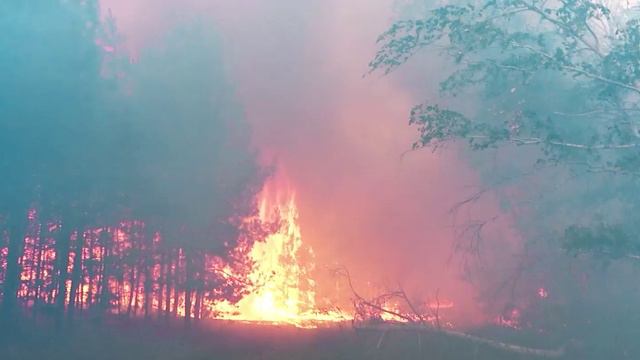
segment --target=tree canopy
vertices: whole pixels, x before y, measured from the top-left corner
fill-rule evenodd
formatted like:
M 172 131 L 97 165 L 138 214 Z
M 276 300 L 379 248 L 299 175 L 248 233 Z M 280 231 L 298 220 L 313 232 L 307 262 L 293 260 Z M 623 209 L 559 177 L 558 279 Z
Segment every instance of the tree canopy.
M 447 144 L 465 142 L 473 152 L 510 152 L 502 158 L 504 164 L 517 162 L 522 173 L 550 171 L 571 173 L 573 189 L 559 196 L 567 202 L 573 201 L 572 206 L 543 206 L 556 191 L 538 188 L 540 197 L 529 208 L 538 212 L 537 227 L 558 229 L 552 224 L 567 221 L 564 228 L 553 235 L 563 239 L 562 246 L 574 253 L 588 252 L 608 257 L 634 257 L 640 250 L 640 242 L 632 235 L 637 229 L 635 216 L 638 188 L 640 137 L 640 18 L 635 10 L 613 8 L 600 2 L 587 0 L 547 1 L 539 0 L 489 0 L 480 2 L 459 2 L 423 11 L 421 15 L 398 21 L 379 37 L 379 50 L 370 64 L 371 71 L 391 72 L 425 49 L 446 59 L 450 70 L 440 85 L 440 100 L 426 102 L 413 107 L 409 122 L 418 128 L 419 136 L 413 148 L 439 148 Z M 539 208 L 555 215 L 554 219 L 544 218 Z M 575 215 L 558 216 L 567 209 Z M 513 186 L 518 181 L 511 181 L 500 185 Z M 584 187 L 598 188 L 598 195 Z M 579 208 L 575 201 L 585 201 Z
M 17 300 L 54 303 L 61 314 L 83 304 L 78 295 L 81 281 L 102 284 L 94 302 L 110 301 L 107 285 L 119 272 L 121 283 L 129 273 L 129 289 L 135 289 L 144 276 L 145 303 L 150 303 L 153 280 L 169 288 L 168 279 L 173 279 L 174 313 L 180 289 L 190 304 L 192 292 L 200 298 L 208 291 L 224 296 L 219 273 L 211 273 L 213 257 L 225 254 L 243 231 L 253 231 L 242 220 L 256 213 L 255 195 L 260 189 L 264 174 L 249 143 L 249 131 L 225 74 L 214 32 L 202 26 L 184 24 L 166 37 L 167 42 L 145 50 L 136 64 L 123 51 L 113 17 L 101 18 L 98 0 L 29 2 L 11 0 L 0 3 L 0 74 L 3 80 L 0 89 L 0 274 L 3 314 L 11 317 Z M 81 275 L 87 269 L 100 274 L 99 279 Z M 99 259 L 81 259 L 88 254 L 94 255 L 92 248 L 100 252 Z M 151 274 L 151 268 L 170 268 L 164 274 Z M 214 289 L 204 289 L 204 277 L 208 277 Z M 157 245 L 161 237 L 165 246 L 161 252 Z M 51 247 L 52 255 L 43 255 Z

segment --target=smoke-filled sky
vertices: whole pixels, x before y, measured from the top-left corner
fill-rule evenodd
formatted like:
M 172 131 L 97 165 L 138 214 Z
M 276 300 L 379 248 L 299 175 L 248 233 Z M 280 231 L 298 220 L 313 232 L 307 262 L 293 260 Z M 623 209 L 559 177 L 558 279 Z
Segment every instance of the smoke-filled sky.
M 406 153 L 417 136 L 416 129 L 407 126 L 410 107 L 428 95 L 429 85 L 413 92 L 411 69 L 389 76 L 377 74 L 363 76 L 376 49 L 375 39 L 394 18 L 398 3 L 391 0 L 310 0 L 168 1 L 146 0 L 103 0 L 103 11 L 110 9 L 126 41 L 127 50 L 135 57 L 147 47 L 156 46 L 173 26 L 196 16 L 219 34 L 225 70 L 252 130 L 252 141 L 266 164 L 277 163 L 275 180 L 296 190 L 304 241 L 314 247 L 320 265 L 345 264 L 358 279 L 394 283 L 399 280 L 424 296 L 433 296 L 438 289 L 441 296 L 455 299 L 459 310 L 474 311 L 474 294 L 469 284 L 462 279 L 455 261 L 450 261 L 453 238 L 449 208 L 469 192 L 468 186 L 475 184 L 474 175 L 450 154 L 434 154 L 424 151 Z

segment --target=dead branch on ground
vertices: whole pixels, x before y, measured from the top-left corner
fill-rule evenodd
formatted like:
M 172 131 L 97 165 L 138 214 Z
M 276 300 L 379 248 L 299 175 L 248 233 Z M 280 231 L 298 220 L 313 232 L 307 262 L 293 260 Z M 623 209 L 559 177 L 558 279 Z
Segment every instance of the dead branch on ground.
M 380 348 L 387 334 L 391 331 L 402 331 L 415 333 L 419 336 L 424 333 L 438 334 L 464 340 L 477 345 L 485 345 L 495 349 L 523 355 L 535 356 L 547 358 L 562 358 L 566 352 L 564 346 L 556 349 L 542 349 L 516 345 L 448 329 L 443 329 L 440 324 L 439 311 L 440 306 L 439 291 L 436 291 L 436 308 L 431 318 L 421 313 L 411 301 L 402 287 L 398 285 L 398 290 L 391 291 L 377 296 L 371 299 L 367 299 L 358 293 L 353 284 L 349 271 L 342 267 L 334 270 L 335 275 L 344 276 L 352 293 L 355 312 L 352 322 L 354 329 L 361 331 L 376 331 L 382 333 L 378 341 L 376 349 Z M 390 299 L 398 299 L 404 301 L 412 313 L 408 314 L 384 308 L 384 304 Z M 366 309 L 373 309 L 379 314 L 385 313 L 396 317 L 402 321 L 384 321 L 380 316 L 372 321 L 371 312 Z

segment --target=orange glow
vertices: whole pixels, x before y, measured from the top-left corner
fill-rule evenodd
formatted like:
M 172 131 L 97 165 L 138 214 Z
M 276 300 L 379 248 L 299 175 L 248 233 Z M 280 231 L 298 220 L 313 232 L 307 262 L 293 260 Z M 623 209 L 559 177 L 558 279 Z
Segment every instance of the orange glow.
M 549 295 L 548 291 L 543 287 L 540 287 L 537 291 L 537 295 L 541 298 L 547 298 Z
M 521 310 L 517 308 L 513 307 L 500 316 L 496 321 L 499 325 L 515 329 L 521 329 Z
M 223 301 L 213 305 L 220 319 L 291 324 L 300 327 L 314 327 L 320 322 L 328 322 L 343 321 L 350 318 L 347 314 L 337 311 L 321 311 L 316 305 L 315 281 L 309 276 L 315 265 L 313 250 L 303 243 L 301 230 L 298 224 L 298 212 L 293 191 L 270 193 L 268 188 L 264 189 L 259 202 L 259 218 L 263 223 L 278 222 L 278 229 L 263 240 L 255 242 L 249 252 L 249 257 L 253 266 L 248 276 L 248 280 L 252 285 L 251 291 L 236 304 Z
M 408 322 L 407 319 L 394 314 L 402 314 L 400 307 L 396 302 L 388 302 L 383 303 L 382 308 L 391 312 L 381 312 L 380 315 L 381 319 L 385 321 L 404 322 Z
M 113 227 L 94 228 L 71 232 L 64 254 L 66 265 L 60 262 L 56 240 L 61 234 L 61 227 L 32 220 L 19 261 L 21 268 L 17 295 L 23 305 L 37 310 L 36 304 L 48 306 L 62 306 L 61 310 L 81 312 L 93 308 L 109 313 L 134 317 L 164 316 L 217 319 L 291 325 L 308 328 L 355 319 L 359 321 L 426 322 L 440 325 L 440 310 L 454 307 L 451 301 L 416 302 L 416 309 L 399 297 L 375 298 L 371 305 L 353 303 L 355 307 L 337 311 L 338 304 L 329 299 L 326 293 L 319 294 L 319 281 L 314 252 L 303 240 L 295 191 L 277 181 L 270 181 L 257 196 L 257 214 L 240 220 L 237 245 L 229 249 L 227 258 L 210 251 L 188 249 L 164 243 L 161 234 L 139 220 L 126 220 Z M 0 270 L 6 269 L 7 247 L 0 247 Z M 380 291 L 369 288 L 368 296 Z

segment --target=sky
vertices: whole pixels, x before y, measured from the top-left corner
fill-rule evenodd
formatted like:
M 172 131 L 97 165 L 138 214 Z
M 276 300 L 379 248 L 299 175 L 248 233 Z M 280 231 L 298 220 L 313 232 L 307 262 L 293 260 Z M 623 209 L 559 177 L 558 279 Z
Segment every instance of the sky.
M 420 296 L 433 296 L 437 292 L 443 297 L 453 299 L 463 318 L 474 319 L 479 316 L 473 285 L 463 279 L 457 262 L 451 260 L 454 236 L 449 208 L 469 193 L 469 187 L 477 183 L 473 172 L 457 161 L 455 152 L 433 153 L 427 150 L 407 152 L 417 137 L 417 129 L 408 126 L 408 115 L 412 105 L 421 102 L 435 88 L 414 65 L 393 75 L 367 74 L 367 65 L 376 51 L 375 39 L 397 17 L 398 2 L 391 0 L 285 0 L 271 1 L 261 0 L 213 1 L 102 0 L 103 12 L 111 11 L 125 39 L 124 46 L 134 59 L 145 47 L 159 46 L 166 32 L 179 23 L 196 17 L 216 31 L 220 39 L 224 67 L 251 129 L 251 140 L 265 164 L 275 164 L 276 168 L 272 181 L 296 192 L 304 241 L 314 248 L 319 266 L 346 265 L 362 286 L 371 282 L 390 284 L 400 282 Z M 484 206 L 487 211 L 496 208 L 489 200 Z M 436 67 L 436 62 L 421 67 Z

